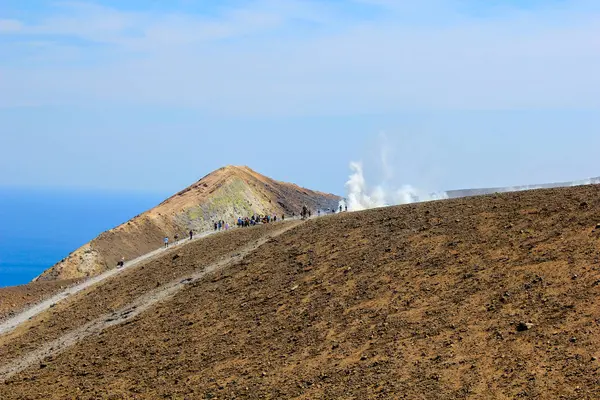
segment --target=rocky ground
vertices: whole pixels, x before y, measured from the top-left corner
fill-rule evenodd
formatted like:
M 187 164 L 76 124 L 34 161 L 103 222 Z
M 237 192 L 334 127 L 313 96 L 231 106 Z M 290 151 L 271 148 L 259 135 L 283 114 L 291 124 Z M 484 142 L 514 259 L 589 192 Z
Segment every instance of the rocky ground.
M 59 281 L 39 282 L 34 282 L 24 285 L 10 287 L 0 288 L 0 321 L 15 314 L 17 312 L 38 303 L 43 300 L 65 289 L 78 283 L 81 280 L 63 280 Z
M 122 324 L 113 325 L 12 376 L 0 384 L 0 399 L 126 398 L 217 399 L 383 399 L 394 398 L 427 399 L 600 399 L 600 224 L 600 186 L 587 186 L 496 195 L 419 204 L 325 217 L 302 224 L 253 248 L 244 258 L 206 276 Z M 26 356 L 44 343 L 60 337 L 112 309 L 118 309 L 171 280 L 182 277 L 272 234 L 279 228 L 275 226 L 225 233 L 190 245 L 68 301 L 0 339 L 0 368 Z

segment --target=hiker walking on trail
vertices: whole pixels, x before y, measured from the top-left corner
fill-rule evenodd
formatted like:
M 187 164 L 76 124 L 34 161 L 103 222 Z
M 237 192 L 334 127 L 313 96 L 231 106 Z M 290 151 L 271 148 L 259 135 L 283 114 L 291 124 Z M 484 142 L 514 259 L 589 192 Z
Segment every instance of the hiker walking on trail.
M 193 238 L 193 230 L 190 230 L 189 233 L 189 237 L 191 241 Z
M 169 245 L 169 239 L 166 235 L 164 238 L 164 246 L 166 249 Z
M 178 233 L 177 235 L 176 233 L 174 236 L 174 242 L 176 243 L 178 241 L 179 237 Z
M 117 263 L 117 267 L 120 268 L 122 268 L 124 265 L 125 259 L 123 256 L 120 261 Z

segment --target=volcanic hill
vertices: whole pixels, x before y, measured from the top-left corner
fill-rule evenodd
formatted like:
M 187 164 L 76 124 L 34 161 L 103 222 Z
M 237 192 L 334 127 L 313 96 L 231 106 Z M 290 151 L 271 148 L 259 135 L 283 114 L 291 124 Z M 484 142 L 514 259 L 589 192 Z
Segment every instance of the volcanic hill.
M 600 399 L 600 186 L 569 187 L 438 201 L 321 217 L 304 222 L 289 221 L 220 233 L 167 250 L 159 257 L 126 269 L 119 275 L 72 296 L 0 336 L 0 399 L 159 399 L 563 399 Z
M 166 200 L 156 207 L 137 216 L 122 225 L 107 231 L 75 251 L 42 274 L 36 281 L 72 279 L 92 276 L 114 267 L 121 258 L 132 259 L 147 253 L 161 245 L 163 237 L 178 234 L 182 238 L 191 230 L 201 232 L 211 230 L 213 221 L 223 220 L 233 225 L 239 216 L 248 217 L 257 214 L 298 215 L 304 205 L 314 210 L 321 209 L 336 209 L 341 198 L 334 195 L 309 190 L 290 183 L 280 182 L 259 174 L 247 167 L 228 166 L 213 172 Z

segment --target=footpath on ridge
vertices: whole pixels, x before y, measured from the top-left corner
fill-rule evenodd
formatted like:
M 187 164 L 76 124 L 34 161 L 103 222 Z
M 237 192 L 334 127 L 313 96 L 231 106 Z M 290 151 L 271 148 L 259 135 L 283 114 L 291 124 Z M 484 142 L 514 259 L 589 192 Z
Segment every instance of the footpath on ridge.
M 88 336 L 96 334 L 113 325 L 124 323 L 193 282 L 212 272 L 240 262 L 245 256 L 273 238 L 299 225 L 299 221 L 289 221 L 205 235 L 182 245 L 182 241 L 165 249 L 159 249 L 126 264 L 123 268 L 108 271 L 35 306 L 0 325 L 0 382 L 27 367 L 47 357 L 51 357 Z M 165 268 L 165 262 L 172 264 L 170 268 Z M 120 274 L 119 279 L 108 279 Z
M 148 260 L 161 255 L 165 252 L 171 250 L 175 247 L 191 240 L 183 239 L 165 248 L 164 246 L 125 263 L 122 268 L 114 268 L 96 276 L 94 276 L 77 285 L 68 288 L 37 304 L 7 319 L 0 324 L 0 335 L 6 334 L 14 329 L 24 322 L 45 311 L 53 307 L 58 303 L 81 291 L 119 274 Z M 217 232 L 208 231 L 198 235 L 192 239 L 192 241 L 199 240 Z
M 0 336 L 10 332 L 26 321 L 47 310 L 53 307 L 58 303 L 66 299 L 75 294 L 122 273 L 131 268 L 139 265 L 142 263 L 160 256 L 166 252 L 182 245 L 196 241 L 218 233 L 225 233 L 224 229 L 223 231 L 208 231 L 195 235 L 192 240 L 186 238 L 172 243 L 167 247 L 161 246 L 155 250 L 129 261 L 125 262 L 124 267 L 111 269 L 101 274 L 89 278 L 80 283 L 68 287 L 50 297 L 20 311 L 4 320 L 0 319 Z

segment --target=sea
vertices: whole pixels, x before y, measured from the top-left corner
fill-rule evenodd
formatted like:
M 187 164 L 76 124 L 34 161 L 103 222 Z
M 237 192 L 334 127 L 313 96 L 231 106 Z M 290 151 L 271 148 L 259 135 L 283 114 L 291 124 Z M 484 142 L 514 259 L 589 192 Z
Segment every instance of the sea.
M 144 211 L 157 205 L 166 197 L 164 193 L 146 193 L 90 190 L 58 189 L 0 188 L 0 287 L 13 286 L 27 283 L 73 251 L 94 238 L 102 232 L 119 225 Z

